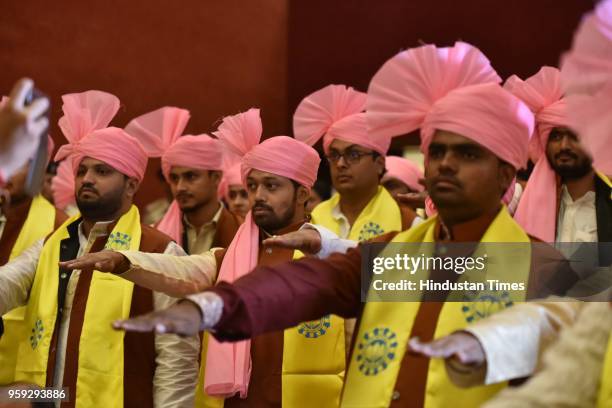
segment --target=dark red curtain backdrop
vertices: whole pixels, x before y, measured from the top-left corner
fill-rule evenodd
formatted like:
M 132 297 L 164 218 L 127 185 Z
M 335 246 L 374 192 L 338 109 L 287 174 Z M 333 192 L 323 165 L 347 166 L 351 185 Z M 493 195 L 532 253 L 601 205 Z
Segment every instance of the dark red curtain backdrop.
M 514 73 L 524 76 L 532 74 L 543 64 L 556 65 L 560 53 L 569 47 L 572 33 L 582 14 L 593 6 L 592 0 L 447 0 L 427 1 L 405 0 L 273 0 L 243 1 L 181 0 L 81 1 L 67 0 L 51 3 L 40 0 L 4 1 L 0 4 L 0 92 L 6 93 L 16 79 L 24 75 L 33 77 L 39 87 L 51 96 L 53 105 L 53 138 L 60 144 L 64 139 L 55 125 L 60 113 L 60 94 L 99 88 L 115 94 L 122 100 L 122 108 L 112 124 L 122 127 L 133 117 L 164 105 L 174 105 L 189 109 L 193 115 L 187 130 L 190 134 L 212 131 L 221 117 L 254 106 L 262 108 L 265 136 L 290 133 L 291 114 L 303 96 L 330 83 L 344 83 L 366 91 L 369 79 L 385 60 L 402 49 L 425 42 L 447 45 L 459 39 L 475 44 L 485 52 L 503 77 Z M 148 177 L 138 197 L 138 203 L 142 204 L 161 195 L 163 191 L 154 176 L 159 164 L 155 161 L 149 166 Z M 399 138 L 394 145 L 413 142 L 410 138 Z

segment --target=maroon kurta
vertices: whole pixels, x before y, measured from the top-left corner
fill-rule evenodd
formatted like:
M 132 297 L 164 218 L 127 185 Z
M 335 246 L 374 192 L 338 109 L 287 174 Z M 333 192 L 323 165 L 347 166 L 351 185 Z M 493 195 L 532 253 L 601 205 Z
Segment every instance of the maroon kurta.
M 256 336 L 269 331 L 280 330 L 294 326 L 300 322 L 316 319 L 331 313 L 347 318 L 359 317 L 364 306 L 361 302 L 361 249 L 351 249 L 345 254 L 335 254 L 324 260 L 310 258 L 273 267 L 259 267 L 233 284 L 221 283 L 213 289 L 224 300 L 224 310 L 221 320 L 215 327 L 215 337 L 221 340 L 235 340 Z M 423 403 L 429 360 L 406 353 L 403 360 L 396 387 L 400 398 L 393 402 L 399 406 L 421 407 Z M 553 273 L 558 273 L 559 262 L 562 258 L 557 252 L 538 247 L 532 257 L 532 269 L 527 291 L 538 291 L 551 280 Z M 484 216 L 469 222 L 455 226 L 450 230 L 437 227 L 436 242 L 478 242 L 495 216 Z M 423 302 L 418 312 L 411 334 L 425 341 L 431 340 L 434 334 L 442 302 Z M 562 272 L 566 282 L 573 283 L 574 273 L 566 267 Z M 372 241 L 388 242 L 398 233 L 389 233 Z M 436 273 L 432 273 L 431 278 L 436 279 Z

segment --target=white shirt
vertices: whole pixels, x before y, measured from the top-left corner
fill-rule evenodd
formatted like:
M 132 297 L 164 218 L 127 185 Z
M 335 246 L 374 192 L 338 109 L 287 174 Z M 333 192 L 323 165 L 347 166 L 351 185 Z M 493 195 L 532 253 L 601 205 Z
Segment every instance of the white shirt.
M 155 335 L 156 367 L 153 386 L 155 407 L 192 407 L 194 403 L 194 395 L 198 372 L 199 337 L 182 338 L 175 335 Z M 13 260 L 0 268 L 0 316 L 16 307 L 27 304 L 29 293 L 33 283 L 44 241 L 41 239 Z M 63 377 L 67 339 L 71 308 L 80 272 L 75 270 L 70 277 L 64 305 L 64 309 L 58 335 L 58 346 L 54 382 L 57 386 Z M 86 239 L 79 225 L 79 256 L 88 253 L 97 237 L 107 234 L 108 223 L 96 223 Z M 178 300 L 161 293 L 153 292 L 154 310 L 165 309 Z M 176 244 L 171 242 L 163 253 L 182 257 L 186 253 Z
M 568 191 L 564 184 L 562 189 L 558 219 L 556 242 L 598 242 L 597 229 L 597 223 L 595 201 L 595 191 L 589 191 L 581 197 L 574 201 Z

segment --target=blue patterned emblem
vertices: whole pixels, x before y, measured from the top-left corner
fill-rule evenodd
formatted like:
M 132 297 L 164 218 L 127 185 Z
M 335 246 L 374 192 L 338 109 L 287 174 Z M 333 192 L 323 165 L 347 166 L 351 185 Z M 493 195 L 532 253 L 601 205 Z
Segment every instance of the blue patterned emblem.
M 356 360 L 359 369 L 364 375 L 369 376 L 376 375 L 385 370 L 396 355 L 396 351 L 398 344 L 396 334 L 388 328 L 377 328 L 365 333 L 363 337 L 357 346 L 357 355 Z
M 39 343 L 42 338 L 42 335 L 44 331 L 44 327 L 42 321 L 38 319 L 31 330 L 31 335 L 29 338 L 32 349 L 35 350 L 37 347 Z
M 358 241 L 365 241 L 373 238 L 380 235 L 384 234 L 385 232 L 378 223 L 371 222 L 367 222 L 362 228 L 359 234 Z
M 127 234 L 119 232 L 115 232 L 110 234 L 104 249 L 119 250 L 129 250 L 131 241 L 131 236 Z
M 497 295 L 497 293 L 493 292 L 480 293 L 472 292 L 471 297 L 469 294 L 465 296 L 464 303 L 462 307 L 462 310 L 465 315 L 466 322 L 472 323 L 512 306 L 513 303 L 508 292 L 504 291 Z
M 326 334 L 326 333 L 331 326 L 330 315 L 327 315 L 318 320 L 311 321 L 303 323 L 298 326 L 298 332 L 302 335 L 307 338 L 317 338 Z

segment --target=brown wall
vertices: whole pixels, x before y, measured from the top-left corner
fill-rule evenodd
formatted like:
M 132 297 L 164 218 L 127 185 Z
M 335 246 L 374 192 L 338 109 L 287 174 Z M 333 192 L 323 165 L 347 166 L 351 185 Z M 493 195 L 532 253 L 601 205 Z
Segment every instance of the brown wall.
M 533 74 L 543 65 L 556 65 L 561 52 L 569 47 L 573 31 L 583 13 L 593 7 L 592 0 L 328 0 L 290 1 L 289 20 L 289 113 L 293 112 L 303 96 L 331 83 L 343 83 L 365 91 L 372 76 L 385 61 L 400 50 L 426 43 L 449 45 L 460 39 L 478 46 L 490 59 L 503 78 L 515 73 L 523 77 Z
M 256 106 L 261 108 L 266 135 L 286 133 L 287 1 L 283 0 L 240 1 L 236 0 L 214 1 L 195 0 L 165 1 L 161 0 L 99 1 L 62 0 L 57 2 L 31 0 L 27 1 L 1 1 L 0 9 L 0 91 L 7 92 L 14 81 L 24 75 L 34 78 L 39 88 L 51 96 L 53 105 L 52 134 L 56 142 L 65 143 L 56 124 L 61 111 L 60 95 L 95 88 L 116 94 L 122 100 L 122 108 L 112 124 L 122 127 L 133 117 L 165 105 L 179 106 L 190 110 L 192 118 L 187 129 L 187 133 L 200 133 L 214 130 L 220 117 Z M 148 177 L 136 201 L 143 203 L 163 193 L 155 177 L 158 161 L 149 166 Z
M 52 96 L 54 124 L 60 114 L 60 94 L 91 89 L 102 89 L 118 95 L 124 104 L 113 124 L 123 127 L 130 118 L 164 105 L 174 105 L 190 109 L 193 117 L 186 131 L 190 133 L 211 131 L 222 116 L 256 106 L 262 109 L 265 137 L 290 132 L 292 113 L 303 96 L 329 83 L 344 83 L 365 91 L 371 77 L 384 61 L 402 49 L 425 42 L 447 45 L 459 39 L 475 44 L 487 54 L 503 77 L 513 74 L 531 75 L 543 64 L 555 65 L 562 50 L 567 49 L 580 16 L 593 5 L 591 0 L 295 0 L 222 1 L 202 0 L 58 1 L 30 0 L 26 1 L 3 1 L 0 6 L 0 89 L 6 91 L 19 76 L 33 76 L 40 88 Z M 141 204 L 161 195 L 163 191 L 154 176 L 158 163 L 154 161 L 138 199 Z M 394 146 L 416 141 L 411 137 L 395 139 Z M 63 139 L 55 125 L 52 130 L 56 141 Z

